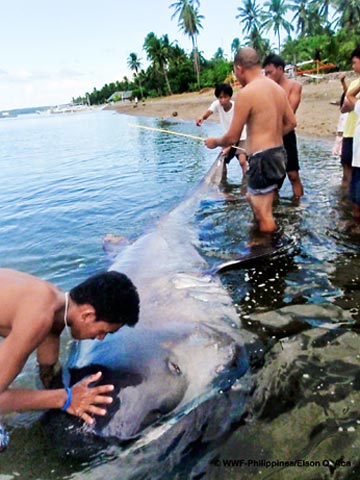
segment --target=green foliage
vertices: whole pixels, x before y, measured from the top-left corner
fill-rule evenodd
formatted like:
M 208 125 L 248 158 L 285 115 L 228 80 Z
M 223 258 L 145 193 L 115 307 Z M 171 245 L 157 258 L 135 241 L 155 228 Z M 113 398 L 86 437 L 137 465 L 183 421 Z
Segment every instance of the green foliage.
M 260 0 L 239 0 L 240 6 L 234 14 L 234 21 L 238 21 L 240 28 L 239 38 L 234 38 L 230 47 L 233 56 L 241 46 L 251 46 L 258 51 L 262 60 L 272 49 L 267 35 L 271 33 L 276 35 L 278 48 L 287 63 L 295 63 L 312 59 L 318 54 L 325 63 L 334 63 L 337 69 L 344 70 L 351 69 L 351 52 L 360 42 L 360 0 L 267 0 L 260 3 Z M 116 91 L 132 91 L 132 96 L 140 98 L 164 96 L 170 93 L 181 93 L 198 90 L 200 86 L 213 88 L 216 84 L 224 82 L 232 72 L 232 62 L 226 59 L 222 48 L 218 48 L 210 60 L 206 59 L 198 49 L 197 40 L 202 27 L 201 22 L 204 17 L 199 12 L 200 0 L 172 0 L 170 7 L 173 11 L 172 19 L 176 16 L 180 29 L 192 39 L 192 50 L 188 53 L 165 35 L 158 37 L 152 32 L 145 37 L 143 49 L 150 64 L 145 70 L 137 53 L 131 52 L 126 62 L 133 74 L 131 81 L 126 77 L 119 81 L 106 84 L 98 91 L 95 87 L 92 92 L 73 100 L 77 102 L 96 104 L 104 103 Z M 285 16 L 291 10 L 292 14 L 291 22 L 286 21 Z M 287 33 L 287 39 L 281 43 L 280 34 Z M 335 14 L 330 24 L 330 6 Z
M 216 84 L 223 83 L 230 74 L 231 74 L 233 65 L 232 62 L 227 61 L 224 59 L 213 59 L 205 64 L 201 72 L 201 85 L 204 87 L 214 87 Z
M 187 61 L 175 66 L 170 67 L 168 74 L 171 85 L 174 93 L 181 93 L 188 92 L 194 89 L 190 86 L 196 82 L 196 76 L 194 70 L 194 66 L 190 59 L 187 59 Z
M 351 70 L 351 53 L 356 46 L 360 43 L 360 35 L 349 36 L 344 29 L 334 34 L 325 34 L 303 37 L 293 40 L 288 40 L 283 47 L 282 54 L 283 58 L 289 63 L 294 63 L 308 60 L 314 58 L 317 52 L 320 56 L 320 60 L 326 63 L 334 63 L 339 70 Z M 311 68 L 311 63 L 308 67 Z

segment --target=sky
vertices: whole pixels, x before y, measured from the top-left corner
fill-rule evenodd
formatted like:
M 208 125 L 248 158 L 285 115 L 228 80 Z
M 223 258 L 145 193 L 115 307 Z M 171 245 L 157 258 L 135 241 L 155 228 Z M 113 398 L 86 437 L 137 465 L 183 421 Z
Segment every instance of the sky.
M 132 79 L 132 74 L 126 65 L 131 52 L 136 52 L 144 68 L 148 65 L 145 53 L 142 48 L 146 35 L 153 31 L 158 38 L 167 33 L 171 42 L 176 41 L 187 53 L 191 53 L 191 40 L 178 29 L 177 18 L 171 19 L 174 10 L 169 7 L 175 0 L 67 0 L 54 1 L 50 0 L 0 0 L 1 11 L 0 20 L 0 110 L 63 104 L 96 88 L 101 89 L 104 84 L 123 79 L 125 75 Z M 198 46 L 205 58 L 210 59 L 220 46 L 227 56 L 231 60 L 231 43 L 235 37 L 242 39 L 241 28 L 236 16 L 244 0 L 200 0 L 200 12 L 204 17 L 198 40 Z

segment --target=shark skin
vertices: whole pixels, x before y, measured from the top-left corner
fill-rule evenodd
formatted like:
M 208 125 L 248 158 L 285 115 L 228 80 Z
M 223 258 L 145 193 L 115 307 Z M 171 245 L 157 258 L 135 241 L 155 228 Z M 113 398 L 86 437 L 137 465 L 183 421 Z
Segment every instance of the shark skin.
M 199 422 L 187 421 L 198 411 L 214 412 L 216 405 L 223 403 L 240 418 L 246 393 L 235 387 L 249 369 L 247 346 L 254 341 L 251 334 L 241 329 L 239 317 L 228 293 L 223 286 L 218 275 L 209 273 L 209 266 L 195 247 L 197 232 L 194 215 L 202 200 L 219 193 L 224 158 L 220 154 L 204 178 L 182 202 L 159 221 L 155 228 L 132 243 L 122 247 L 110 269 L 122 272 L 129 276 L 137 287 L 140 298 L 140 316 L 138 324 L 134 328 L 124 327 L 114 334 L 108 335 L 103 341 L 91 340 L 73 343 L 64 377 L 65 383 L 72 385 L 92 372 L 103 371 L 101 382 L 115 384 L 114 401 L 104 417 L 95 417 L 95 424 L 90 427 L 74 417 L 59 411 L 48 412 L 43 423 L 46 431 L 54 441 L 59 455 L 87 459 L 109 445 L 132 445 L 132 449 L 144 448 L 145 437 L 152 443 L 163 437 L 164 448 L 171 449 L 173 428 L 178 433 L 179 425 L 184 425 L 183 442 L 178 443 L 180 449 L 187 449 L 186 442 L 199 437 L 199 430 L 206 434 L 207 428 Z M 227 421 L 223 416 L 215 423 L 221 436 L 234 420 L 230 414 Z M 225 393 L 237 391 L 236 401 L 230 401 Z M 208 425 L 210 420 L 204 412 L 204 422 Z

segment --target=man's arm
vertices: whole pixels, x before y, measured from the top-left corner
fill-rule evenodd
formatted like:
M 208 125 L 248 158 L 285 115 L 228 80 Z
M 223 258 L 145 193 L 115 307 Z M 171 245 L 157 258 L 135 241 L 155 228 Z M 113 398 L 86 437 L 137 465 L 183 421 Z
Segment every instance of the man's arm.
M 342 106 L 340 110 L 341 113 L 347 113 L 353 111 L 355 103 L 357 99 L 356 96 L 358 95 L 359 91 L 358 89 L 360 85 L 360 79 L 358 83 L 354 86 L 355 81 L 351 82 L 350 86 L 346 92 L 345 100 L 344 101 Z
M 0 413 L 10 412 L 14 411 L 18 412 L 34 410 L 57 409 L 63 408 L 68 398 L 68 394 L 65 389 L 47 390 L 13 389 L 9 389 L 0 394 Z M 91 415 L 106 415 L 106 409 L 98 407 L 97 404 L 109 404 L 113 401 L 112 397 L 103 395 L 114 390 L 113 385 L 105 385 L 89 388 L 89 384 L 98 381 L 101 376 L 101 371 L 82 380 L 71 388 L 72 394 L 72 399 L 66 411 L 68 413 L 81 418 L 89 424 L 93 424 L 94 420 Z
M 63 408 L 69 395 L 65 389 L 45 390 L 10 389 L 10 385 L 23 368 L 31 352 L 47 337 L 49 329 L 49 320 L 39 315 L 31 318 L 29 322 L 15 321 L 9 334 L 0 344 L 0 390 L 0 414 L 13 411 L 41 410 L 51 408 Z M 72 389 L 72 400 L 66 411 L 81 418 L 91 424 L 93 420 L 90 414 L 105 415 L 106 409 L 100 408 L 95 404 L 110 404 L 113 398 L 102 394 L 113 391 L 113 385 L 105 385 L 92 388 L 87 387 L 92 382 L 96 381 L 100 378 L 101 372 L 77 383 Z M 24 325 L 31 325 L 31 328 L 24 328 Z
M 345 73 L 341 73 L 339 76 L 339 79 L 341 83 L 343 90 L 343 92 L 346 92 L 347 88 L 348 88 L 346 82 L 345 77 L 346 79 L 346 77 Z
M 283 136 L 290 132 L 294 130 L 297 124 L 295 115 L 293 110 L 287 98 L 285 98 L 285 109 L 283 117 Z
M 352 88 L 347 91 L 346 96 L 347 101 L 351 104 L 352 108 L 350 109 L 353 109 L 357 100 L 358 100 L 357 96 L 360 92 L 360 81 L 359 79 L 359 84 Z
M 341 113 L 346 113 L 350 112 L 354 109 L 354 105 L 346 96 L 343 103 L 343 104 L 340 110 Z
M 205 120 L 210 117 L 213 113 L 213 111 L 209 109 L 208 110 L 204 112 L 201 116 L 196 119 L 196 124 L 197 126 L 201 126 L 204 120 Z
M 291 107 L 295 114 L 299 106 L 301 100 L 302 86 L 299 82 L 295 81 L 294 81 L 292 85 L 288 99 Z

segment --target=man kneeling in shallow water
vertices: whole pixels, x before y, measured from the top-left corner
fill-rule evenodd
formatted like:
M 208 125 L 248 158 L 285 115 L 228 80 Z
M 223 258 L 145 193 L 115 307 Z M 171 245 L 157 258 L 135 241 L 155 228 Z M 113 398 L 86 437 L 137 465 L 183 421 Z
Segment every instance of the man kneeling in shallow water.
M 260 59 L 256 51 L 248 46 L 237 51 L 234 62 L 234 72 L 236 77 L 243 86 L 237 94 L 233 119 L 229 130 L 220 138 L 206 138 L 205 143 L 208 148 L 225 147 L 230 145 L 237 141 L 245 125 L 247 125 L 247 132 L 246 149 L 248 157 L 249 168 L 247 174 L 248 191 L 247 198 L 250 203 L 261 232 L 272 233 L 277 229 L 272 210 L 275 192 L 281 185 L 286 175 L 286 155 L 283 145 L 283 136 L 295 128 L 296 120 L 284 90 L 277 84 L 263 75 L 261 70 Z
M 103 406 L 112 402 L 112 397 L 106 394 L 113 391 L 114 385 L 88 386 L 101 378 L 101 372 L 92 375 L 69 388 L 37 390 L 10 388 L 11 383 L 21 371 L 31 353 L 36 350 L 40 376 L 45 388 L 49 388 L 51 382 L 61 369 L 58 362 L 59 358 L 60 336 L 66 325 L 69 329 L 72 337 L 79 340 L 86 339 L 95 339 L 102 340 L 109 333 L 114 333 L 124 325 L 133 326 L 137 323 L 139 312 L 139 297 L 135 287 L 126 275 L 113 271 L 98 274 L 88 279 L 68 292 L 64 292 L 54 285 L 26 273 L 0 268 L 0 336 L 5 337 L 0 343 L 0 414 L 14 411 L 18 412 L 59 408 L 68 413 L 79 417 L 89 424 L 93 423 L 93 415 L 106 415 L 106 410 Z M 8 435 L 0 424 L 0 450 L 6 446 Z

